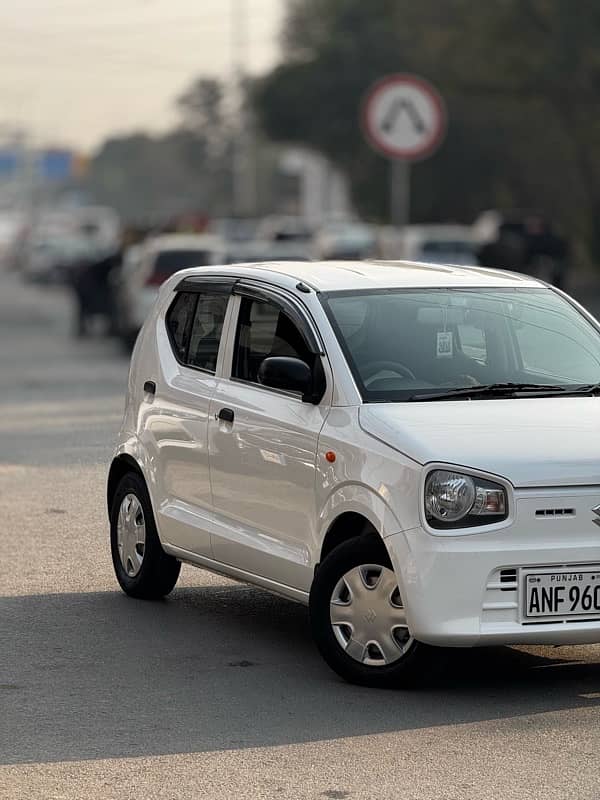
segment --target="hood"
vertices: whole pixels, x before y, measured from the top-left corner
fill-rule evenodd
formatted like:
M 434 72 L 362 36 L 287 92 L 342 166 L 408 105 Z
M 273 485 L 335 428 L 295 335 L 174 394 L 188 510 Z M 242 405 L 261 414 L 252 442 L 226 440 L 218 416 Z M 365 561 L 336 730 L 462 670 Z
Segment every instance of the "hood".
M 444 462 L 480 470 L 506 478 L 516 487 L 541 486 L 600 485 L 600 397 L 595 397 L 499 399 L 367 404 L 360 407 L 359 418 L 363 430 L 419 463 Z

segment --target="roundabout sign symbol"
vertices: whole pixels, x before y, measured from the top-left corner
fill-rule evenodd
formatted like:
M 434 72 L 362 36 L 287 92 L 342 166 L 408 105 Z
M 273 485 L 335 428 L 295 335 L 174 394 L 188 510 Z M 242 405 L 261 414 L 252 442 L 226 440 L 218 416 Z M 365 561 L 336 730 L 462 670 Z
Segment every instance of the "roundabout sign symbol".
M 390 173 L 390 214 L 392 224 L 400 228 L 409 223 L 410 195 L 410 162 L 423 160 L 433 154 L 441 144 L 446 132 L 447 120 L 444 102 L 435 88 L 424 79 L 410 74 L 394 74 L 381 78 L 372 85 L 365 96 L 361 110 L 361 126 L 366 139 L 373 149 L 391 160 Z
M 375 83 L 368 92 L 363 105 L 362 114 L 362 126 L 366 137 L 373 148 L 389 158 L 411 161 L 424 159 L 433 153 L 441 143 L 444 137 L 446 128 L 446 114 L 444 104 L 438 92 L 426 80 L 411 75 L 399 74 L 385 77 Z

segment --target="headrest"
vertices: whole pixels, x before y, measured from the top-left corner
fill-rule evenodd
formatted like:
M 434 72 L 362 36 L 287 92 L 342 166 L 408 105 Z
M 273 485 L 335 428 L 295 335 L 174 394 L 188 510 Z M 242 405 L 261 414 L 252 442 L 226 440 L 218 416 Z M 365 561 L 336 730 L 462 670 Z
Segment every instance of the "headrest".
M 444 326 L 461 325 L 468 325 L 483 326 L 485 315 L 483 311 L 465 308 L 441 306 L 419 307 L 417 314 L 417 323 L 421 325 L 437 326 L 442 330 Z

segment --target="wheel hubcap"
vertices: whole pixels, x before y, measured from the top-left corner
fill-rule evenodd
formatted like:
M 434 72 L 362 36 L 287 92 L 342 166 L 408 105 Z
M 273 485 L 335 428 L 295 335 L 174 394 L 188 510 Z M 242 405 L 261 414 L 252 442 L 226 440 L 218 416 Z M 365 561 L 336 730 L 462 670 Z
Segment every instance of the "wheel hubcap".
M 117 524 L 117 545 L 122 566 L 129 577 L 135 577 L 140 571 L 144 557 L 145 543 L 145 523 L 143 511 L 140 501 L 134 494 L 127 494 L 122 501 L 119 512 Z
M 384 666 L 397 660 L 407 652 L 413 641 L 406 622 L 406 617 L 395 574 L 391 569 L 378 565 L 367 564 L 356 567 L 345 573 L 335 586 L 330 603 L 330 618 L 334 634 L 338 642 L 347 654 L 360 663 L 373 666 Z

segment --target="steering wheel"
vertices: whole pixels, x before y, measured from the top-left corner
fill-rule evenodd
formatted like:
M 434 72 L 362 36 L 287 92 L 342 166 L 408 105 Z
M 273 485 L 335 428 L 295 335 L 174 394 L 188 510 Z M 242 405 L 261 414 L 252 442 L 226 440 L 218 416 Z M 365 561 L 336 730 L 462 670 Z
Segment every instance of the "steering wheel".
M 416 377 L 412 371 L 406 366 L 401 363 L 388 360 L 379 360 L 366 363 L 361 371 L 365 384 L 375 375 L 379 372 L 385 370 L 389 371 L 410 379 L 416 380 Z

